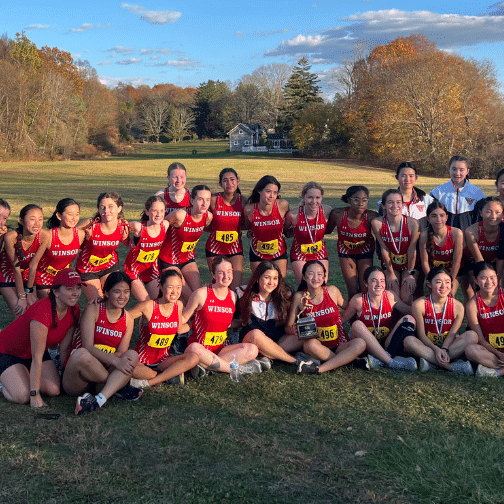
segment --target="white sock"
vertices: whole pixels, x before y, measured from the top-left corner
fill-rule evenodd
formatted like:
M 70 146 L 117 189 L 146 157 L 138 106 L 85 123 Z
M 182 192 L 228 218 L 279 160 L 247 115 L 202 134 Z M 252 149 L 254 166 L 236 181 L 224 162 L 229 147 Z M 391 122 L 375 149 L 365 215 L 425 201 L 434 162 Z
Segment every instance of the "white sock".
M 105 396 L 101 393 L 100 393 L 95 396 L 99 406 L 100 406 L 100 408 L 105 404 L 107 400 Z

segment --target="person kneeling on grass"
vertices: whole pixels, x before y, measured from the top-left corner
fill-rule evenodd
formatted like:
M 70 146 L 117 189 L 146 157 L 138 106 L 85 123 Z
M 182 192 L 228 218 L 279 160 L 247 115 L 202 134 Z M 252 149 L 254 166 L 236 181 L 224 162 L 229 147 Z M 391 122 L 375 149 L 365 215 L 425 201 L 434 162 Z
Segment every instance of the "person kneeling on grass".
M 182 315 L 182 322 L 187 323 L 194 314 L 192 335 L 190 336 L 185 354 L 194 353 L 199 357 L 199 364 L 191 371 L 194 378 L 205 375 L 209 371 L 215 371 L 230 373 L 230 363 L 236 359 L 239 365 L 239 372 L 261 372 L 261 365 L 256 359 L 259 350 L 251 343 L 227 344 L 227 332 L 231 324 L 236 304 L 236 293 L 230 290 L 229 286 L 233 280 L 233 270 L 231 262 L 225 256 L 219 256 L 212 264 L 211 274 L 213 283 L 206 287 L 199 288 L 192 293 Z
M 467 303 L 466 310 L 469 327 L 478 335 L 478 343 L 470 344 L 465 349 L 467 358 L 478 365 L 476 376 L 483 376 L 498 377 L 504 375 L 504 290 L 499 286 L 496 272 L 492 264 L 484 262 L 475 264 L 474 273 L 476 283 L 479 288 L 472 299 Z
M 160 280 L 162 297 L 155 300 L 148 300 L 138 304 L 128 312 L 132 318 L 142 317 L 139 338 L 135 347 L 139 361 L 135 368 L 130 384 L 135 387 L 145 388 L 153 386 L 178 376 L 180 383 L 184 384 L 184 372 L 194 368 L 199 362 L 198 354 L 189 351 L 180 355 L 170 356 L 171 349 L 175 336 L 182 325 L 181 318 L 183 307 L 182 303 L 179 299 L 182 291 L 183 279 L 182 275 L 178 269 L 166 269 L 161 275 Z
M 349 340 L 341 322 L 339 308 L 347 304 L 338 288 L 332 285 L 326 286 L 325 280 L 327 272 L 322 262 L 318 261 L 309 261 L 304 264 L 302 271 L 302 280 L 296 293 L 295 293 L 287 327 L 291 334 L 297 334 L 296 319 L 301 312 L 301 317 L 313 317 L 316 323 L 318 336 L 310 339 L 304 340 L 303 349 L 308 355 L 324 363 L 315 366 L 308 362 L 299 361 L 297 373 L 318 374 L 338 368 L 355 360 L 367 348 L 364 340 L 360 338 Z
M 343 323 L 349 321 L 356 314 L 358 319 L 351 324 L 351 339 L 360 338 L 365 341 L 369 368 L 386 367 L 396 370 L 415 370 L 417 366 L 415 359 L 411 357 L 406 358 L 400 355 L 403 350 L 403 341 L 407 336 L 414 335 L 415 327 L 415 320 L 410 314 L 410 307 L 401 301 L 399 295 L 392 291 L 386 290 L 386 279 L 384 271 L 376 266 L 370 266 L 364 273 L 364 283 L 367 291 L 355 295 L 350 301 L 341 318 Z M 406 315 L 392 327 L 392 317 L 394 307 Z
M 462 304 L 451 296 L 452 286 L 452 277 L 442 268 L 432 268 L 427 276 L 427 285 L 432 293 L 428 295 L 418 299 L 413 303 L 412 313 L 416 321 L 416 336 L 407 336 L 404 341 L 404 347 L 406 351 L 420 358 L 420 371 L 424 372 L 438 366 L 456 373 L 466 375 L 474 375 L 470 362 L 458 359 L 463 355 L 467 345 L 477 343 L 477 334 L 473 331 L 467 331 L 458 336 L 457 333 L 461 326 L 464 316 L 464 309 Z
M 79 415 L 93 411 L 103 406 L 112 395 L 128 400 L 136 400 L 141 396 L 143 391 L 128 384 L 138 360 L 138 354 L 133 350 L 128 350 L 133 328 L 133 320 L 125 308 L 130 296 L 131 281 L 123 272 L 113 272 L 106 278 L 103 289 L 105 296 L 104 301 L 94 304 L 88 305 L 83 312 L 80 324 L 80 331 L 69 352 L 60 349 L 62 360 L 65 364 L 62 382 L 65 392 L 71 396 L 78 396 L 76 405 L 75 414 Z M 104 385 L 100 393 L 94 396 L 86 392 L 90 387 L 97 384 Z

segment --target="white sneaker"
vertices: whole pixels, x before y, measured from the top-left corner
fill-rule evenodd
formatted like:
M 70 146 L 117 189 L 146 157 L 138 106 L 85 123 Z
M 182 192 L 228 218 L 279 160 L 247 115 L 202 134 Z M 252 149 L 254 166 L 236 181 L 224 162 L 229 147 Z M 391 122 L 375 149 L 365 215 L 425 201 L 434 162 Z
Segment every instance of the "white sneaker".
M 500 375 L 497 369 L 489 368 L 479 364 L 476 371 L 475 376 L 478 377 L 493 377 L 497 378 L 501 376 Z
M 262 356 L 256 359 L 260 364 L 261 366 L 261 370 L 264 371 L 270 370 L 272 366 L 272 361 L 268 358 L 264 356 Z
M 263 370 L 261 364 L 258 360 L 254 359 L 252 360 L 247 362 L 241 365 L 239 365 L 238 369 L 240 374 L 248 374 L 259 373 Z
M 150 386 L 148 382 L 148 380 L 143 379 L 139 379 L 131 378 L 130 380 L 130 384 L 132 387 L 141 388 L 149 388 Z
M 452 371 L 457 374 L 462 375 L 471 376 L 475 375 L 471 364 L 469 361 L 465 361 L 461 359 L 458 359 L 452 363 Z
M 389 368 L 395 370 L 409 371 L 413 371 L 417 370 L 417 365 L 416 360 L 412 357 L 404 358 L 406 357 L 396 356 L 389 363 Z
M 369 368 L 370 369 L 382 368 L 385 367 L 385 363 L 376 357 L 370 354 L 369 353 L 367 357 Z
M 419 365 L 419 371 L 423 373 L 431 371 L 435 369 L 433 365 L 430 362 L 423 358 L 420 358 Z

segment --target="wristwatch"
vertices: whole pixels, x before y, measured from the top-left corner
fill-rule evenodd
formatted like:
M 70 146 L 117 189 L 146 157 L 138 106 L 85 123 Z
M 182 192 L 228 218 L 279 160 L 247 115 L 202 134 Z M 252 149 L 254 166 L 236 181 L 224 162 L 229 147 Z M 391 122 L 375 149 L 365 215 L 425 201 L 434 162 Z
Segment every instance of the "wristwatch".
M 37 395 L 40 395 L 40 390 L 30 390 L 30 396 L 33 397 Z

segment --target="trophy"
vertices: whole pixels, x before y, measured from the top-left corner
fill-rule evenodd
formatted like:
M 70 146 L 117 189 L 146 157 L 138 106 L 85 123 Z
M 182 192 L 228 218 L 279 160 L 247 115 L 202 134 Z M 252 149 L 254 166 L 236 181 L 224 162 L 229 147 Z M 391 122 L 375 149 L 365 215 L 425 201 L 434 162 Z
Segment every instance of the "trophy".
M 302 301 L 304 305 L 302 310 L 298 313 L 297 318 L 297 327 L 298 337 L 301 339 L 309 339 L 318 337 L 318 334 L 316 322 L 312 315 L 314 306 L 310 301 L 311 297 L 309 292 L 307 291 L 303 294 Z M 306 315 L 302 318 L 301 317 L 306 311 Z

